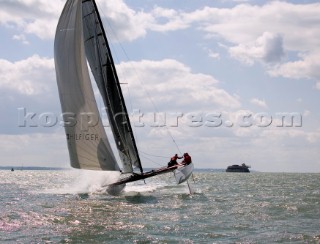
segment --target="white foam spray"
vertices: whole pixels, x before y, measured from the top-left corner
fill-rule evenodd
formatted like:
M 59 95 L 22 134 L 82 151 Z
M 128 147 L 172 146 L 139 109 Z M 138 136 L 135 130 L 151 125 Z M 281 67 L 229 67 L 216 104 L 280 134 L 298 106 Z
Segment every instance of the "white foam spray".
M 115 182 L 119 179 L 120 175 L 120 172 L 114 171 L 97 171 L 85 170 L 81 170 L 78 178 L 77 178 L 73 184 L 75 189 L 78 189 L 78 192 L 89 193 L 97 192 L 101 191 L 101 190 L 106 187 L 102 187 Z
M 116 182 L 120 176 L 120 172 L 114 171 L 104 171 L 82 170 L 73 169 L 68 172 L 69 176 L 72 180 L 70 182 L 63 185 L 58 189 L 54 189 L 46 190 L 46 193 L 63 194 L 77 194 L 86 193 L 91 194 L 89 193 L 105 192 L 106 188 L 105 186 L 112 183 Z

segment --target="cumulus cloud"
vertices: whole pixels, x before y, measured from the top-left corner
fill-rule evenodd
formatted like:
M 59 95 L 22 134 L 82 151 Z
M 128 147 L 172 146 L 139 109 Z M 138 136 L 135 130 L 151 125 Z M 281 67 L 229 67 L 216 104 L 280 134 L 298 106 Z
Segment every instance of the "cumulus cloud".
M 218 87 L 218 81 L 212 77 L 212 76 L 200 73 L 193 73 L 190 68 L 175 60 L 170 59 L 166 59 L 161 61 L 156 61 L 144 60 L 140 62 L 133 62 L 121 63 L 119 66 L 119 74 L 122 80 L 127 80 L 132 88 L 130 88 L 133 96 L 140 99 L 141 105 L 146 104 L 146 97 L 149 96 L 153 99 L 157 99 L 156 103 L 166 108 L 177 109 L 188 108 L 190 112 L 194 108 L 200 109 L 227 108 L 234 109 L 240 107 L 240 103 L 237 97 Z M 125 70 L 125 72 L 121 72 L 121 70 Z
M 186 28 L 188 25 L 175 10 L 155 7 L 148 13 L 142 10 L 136 11 L 128 7 L 122 0 L 116 1 L 109 1 L 97 0 L 97 4 L 99 8 L 101 17 L 104 23 L 107 27 L 109 38 L 115 41 L 130 41 L 145 36 L 148 30 L 163 32 Z M 61 0 L 52 1 L 40 0 L 18 0 L 16 1 L 0 1 L 0 24 L 8 28 L 16 29 L 15 39 L 23 41 L 21 34 L 32 34 L 42 39 L 53 39 L 58 19 L 62 11 L 65 1 Z
M 191 23 L 197 23 L 200 29 L 206 33 L 208 38 L 219 39 L 219 43 L 223 37 L 224 42 L 223 46 L 228 49 L 231 56 L 232 57 L 244 63 L 251 65 L 256 62 L 262 62 L 269 65 L 264 66 L 271 75 L 295 78 L 310 78 L 319 80 L 318 70 L 320 70 L 319 61 L 316 57 L 319 56 L 319 48 L 320 30 L 318 27 L 320 23 L 320 3 L 306 4 L 297 4 L 281 1 L 272 1 L 260 6 L 247 4 L 239 4 L 232 8 L 206 8 L 185 14 L 184 18 Z M 300 58 L 294 62 L 285 60 L 285 54 L 290 52 L 298 53 Z
M 61 13 L 64 2 L 63 0 L 52 1 L 40 0 L 31 0 L 27 1 L 21 0 L 16 1 L 0 1 L 0 24 L 12 29 L 16 29 L 16 31 L 20 33 L 15 35 L 18 36 L 22 33 L 27 34 L 34 34 L 40 38 L 43 39 L 53 38 L 59 14 Z
M 108 16 L 117 28 L 117 34 L 124 39 L 132 40 L 136 38 L 144 36 L 148 31 L 156 31 L 161 32 L 178 30 L 195 27 L 204 32 L 207 38 L 219 39 L 219 42 L 224 41 L 222 45 L 228 49 L 230 56 L 244 63 L 251 65 L 256 62 L 262 62 L 269 73 L 274 76 L 280 76 L 294 78 L 310 78 L 319 80 L 319 62 L 317 58 L 319 51 L 320 30 L 318 27 L 320 23 L 320 3 L 304 4 L 297 4 L 281 1 L 271 1 L 263 5 L 243 4 L 239 4 L 231 8 L 217 8 L 207 7 L 190 12 L 186 12 L 163 8 L 156 6 L 149 13 L 141 11 L 137 12 L 129 8 L 121 1 L 115 5 L 105 2 L 101 3 L 108 11 Z M 286 54 L 291 52 L 298 53 L 299 60 L 294 61 L 286 61 L 287 55 Z M 217 53 L 209 52 L 209 56 L 215 58 L 219 57 Z
M 160 61 L 145 60 L 133 62 L 123 62 L 117 65 L 119 72 L 119 76 L 139 90 L 141 90 L 141 84 L 144 84 L 151 94 L 155 94 L 162 98 L 169 98 L 168 93 L 173 92 L 182 99 L 186 94 L 190 94 L 198 101 L 210 102 L 215 103 L 221 106 L 225 106 L 234 108 L 240 105 L 236 97 L 229 94 L 224 90 L 218 87 L 218 81 L 209 75 L 198 73 L 193 73 L 189 67 L 173 59 L 167 59 Z M 9 61 L 4 59 L 0 59 L 0 87 L 4 89 L 9 89 L 18 93 L 26 95 L 35 95 L 46 92 L 51 89 L 52 84 L 55 84 L 54 60 L 34 55 L 26 59 L 14 62 Z M 141 95 L 141 91 L 133 91 L 140 97 L 145 97 L 145 94 Z
M 131 41 L 143 37 L 147 34 L 147 31 L 164 32 L 179 30 L 188 28 L 191 24 L 189 20 L 184 17 L 185 13 L 171 9 L 164 8 L 156 6 L 148 12 L 142 10 L 136 11 L 127 6 L 124 1 L 106 1 L 100 0 L 97 1 L 100 8 L 100 13 L 108 30 L 109 28 L 110 39 L 117 41 Z
M 239 44 L 244 43 L 254 43 L 257 38 L 265 32 L 278 33 L 284 37 L 284 44 L 287 50 L 309 50 L 313 47 L 318 47 L 317 42 L 320 32 L 317 27 L 320 21 L 320 17 L 318 14 L 320 7 L 320 3 L 308 4 L 296 4 L 279 1 L 273 1 L 260 6 L 256 5 L 240 4 L 232 8 L 211 8 L 207 7 L 203 9 L 189 13 L 187 16 L 195 21 L 199 21 L 201 29 L 209 34 L 222 36 L 223 38 L 231 43 Z
M 154 19 L 153 23 L 149 25 L 150 30 L 155 31 L 163 32 L 168 31 L 172 31 L 176 30 L 185 29 L 189 27 L 190 23 L 183 18 L 184 14 L 172 9 L 166 9 L 158 7 L 155 7 L 151 13 L 154 18 Z
M 151 25 L 145 25 L 144 28 L 154 31 L 168 31 L 196 27 L 206 33 L 207 38 L 222 39 L 231 56 L 236 59 L 247 64 L 251 65 L 256 62 L 260 62 L 267 64 L 265 67 L 269 73 L 275 76 L 280 76 L 294 78 L 304 78 L 306 77 L 318 80 L 319 60 L 315 58 L 319 52 L 320 29 L 318 27 L 320 23 L 320 18 L 319 14 L 320 8 L 320 3 L 306 4 L 297 4 L 280 1 L 272 1 L 260 6 L 251 4 L 239 4 L 232 8 L 214 8 L 208 7 L 190 12 L 181 12 L 169 9 L 164 9 L 158 7 L 154 8 L 150 20 Z M 286 54 L 290 52 L 294 52 L 299 54 L 300 59 L 294 62 L 286 60 Z M 217 53 L 208 53 L 211 57 L 218 58 Z M 292 71 L 295 66 L 299 66 L 299 72 Z
M 65 2 L 64 0 L 49 1 L 43 0 L 18 0 L 16 1 L 0 1 L 0 24 L 11 29 L 16 29 L 16 40 L 23 34 L 32 34 L 42 39 L 53 39 L 57 23 Z M 151 25 L 156 27 L 154 17 L 149 13 L 145 13 L 142 11 L 137 12 L 131 9 L 122 1 L 108 1 L 98 0 L 97 3 L 99 7 L 101 16 L 108 28 L 110 38 L 114 40 L 128 40 L 130 41 L 145 35 L 147 30 Z M 21 37 L 19 40 L 24 41 Z
M 55 76 L 53 59 L 43 58 L 35 55 L 24 60 L 13 62 L 8 61 L 0 58 L 0 88 L 10 90 L 21 94 L 30 95 L 34 95 L 48 91 L 49 91 L 52 86 Z
M 0 113 L 6 118 L 0 121 L 0 134 L 22 134 L 42 132 L 45 133 L 52 133 L 55 128 L 45 128 L 41 126 L 31 127 L 30 124 L 37 124 L 37 122 L 32 122 L 37 120 L 41 113 L 49 112 L 59 116 L 60 112 L 60 106 L 55 78 L 54 64 L 53 59 L 46 58 L 35 55 L 26 59 L 13 62 L 6 60 L 0 58 Z M 25 115 L 30 113 L 34 113 L 38 114 L 32 120 L 26 119 L 28 126 L 24 127 L 18 126 L 22 124 L 20 121 L 24 121 Z
M 300 60 L 294 61 L 281 64 L 272 68 L 269 72 L 270 75 L 275 76 L 282 76 L 288 78 L 300 79 L 302 78 L 313 79 L 311 78 L 316 79 L 319 83 L 320 79 L 320 59 L 319 61 L 320 50 L 314 50 L 316 51 L 301 54 L 298 56 L 302 59 Z
M 256 39 L 253 43 L 242 44 L 229 48 L 229 52 L 232 57 L 241 61 L 247 64 L 252 65 L 255 61 L 260 60 L 266 63 L 275 63 L 280 62 L 284 55 L 283 42 L 282 38 L 279 34 L 275 34 L 268 32 L 264 32 L 261 36 Z
M 99 8 L 101 17 L 104 23 L 109 36 L 112 40 L 119 41 L 125 41 L 123 40 L 131 41 L 138 38 L 145 36 L 147 32 L 147 28 L 149 24 L 154 22 L 154 18 L 152 17 L 150 13 L 145 13 L 142 11 L 136 11 L 128 7 L 122 0 L 118 1 L 108 1 L 98 0 L 97 4 Z
M 159 111 L 170 112 L 178 112 L 187 113 L 195 110 L 207 112 L 221 108 L 228 109 L 235 109 L 241 106 L 238 97 L 231 94 L 219 87 L 219 82 L 210 75 L 199 73 L 193 73 L 189 67 L 175 60 L 168 59 L 160 61 L 153 61 L 147 60 L 132 62 L 123 62 L 117 66 L 120 79 L 123 82 L 129 82 L 130 94 L 127 94 L 127 88 L 123 87 L 126 99 L 135 98 L 131 101 L 126 101 L 129 107 L 135 109 L 140 109 L 144 112 L 155 112 Z M 53 59 L 45 58 L 35 55 L 24 60 L 13 62 L 6 60 L 0 60 L 0 80 L 1 96 L 5 101 L 12 100 L 10 106 L 0 106 L 0 112 L 10 115 L 10 121 L 6 120 L 1 122 L 1 131 L 5 133 L 32 133 L 42 131 L 43 128 L 25 128 L 17 131 L 17 122 L 11 123 L 18 120 L 18 108 L 25 107 L 27 112 L 50 112 L 59 113 L 60 107 L 55 79 L 54 64 Z

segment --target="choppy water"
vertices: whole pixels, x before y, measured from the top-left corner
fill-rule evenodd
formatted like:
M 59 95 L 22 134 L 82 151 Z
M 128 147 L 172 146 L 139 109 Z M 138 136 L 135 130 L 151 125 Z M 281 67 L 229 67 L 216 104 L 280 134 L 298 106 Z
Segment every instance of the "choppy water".
M 195 193 L 190 196 L 186 185 L 175 186 L 173 178 L 170 174 L 149 179 L 146 186 L 141 183 L 128 186 L 123 196 L 113 197 L 101 192 L 97 175 L 91 174 L 81 174 L 77 171 L 0 171 L 0 243 L 162 243 L 316 243 L 320 243 L 320 174 L 296 174 L 262 173 L 239 174 L 235 173 L 195 173 L 195 183 L 191 182 L 191 186 Z

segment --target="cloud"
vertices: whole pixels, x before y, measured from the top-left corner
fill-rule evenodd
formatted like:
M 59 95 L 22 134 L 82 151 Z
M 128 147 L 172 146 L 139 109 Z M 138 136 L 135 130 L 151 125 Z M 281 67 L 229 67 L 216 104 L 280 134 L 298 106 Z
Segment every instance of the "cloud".
M 209 57 L 214 59 L 218 59 L 219 61 L 220 57 L 220 54 L 218 52 L 214 52 L 213 50 L 207 48 L 203 48 L 208 54 Z
M 250 100 L 251 103 L 258 106 L 263 108 L 267 108 L 268 107 L 265 101 L 263 100 L 261 100 L 257 98 L 254 98 Z
M 188 27 L 175 10 L 156 7 L 149 13 L 142 11 L 136 11 L 128 7 L 122 0 L 116 1 L 109 1 L 97 0 L 97 3 L 101 17 L 108 31 L 109 38 L 114 41 L 131 41 L 145 36 L 148 30 L 164 32 Z M 27 34 L 32 34 L 42 39 L 53 39 L 58 19 L 62 11 L 65 1 L 61 0 L 52 1 L 40 0 L 19 0 L 15 1 L 0 1 L 0 24 L 11 29 L 16 29 L 15 39 Z M 19 40 L 24 41 L 21 38 Z
M 130 94 L 128 94 L 128 87 L 123 87 L 128 107 L 135 109 L 140 109 L 144 112 L 179 112 L 186 113 L 197 110 L 208 112 L 222 108 L 227 109 L 235 109 L 241 106 L 238 97 L 231 94 L 219 87 L 219 82 L 213 77 L 209 75 L 201 73 L 193 73 L 189 67 L 173 59 L 166 59 L 159 61 L 144 60 L 133 62 L 124 62 L 117 65 L 118 74 L 122 82 L 128 82 L 130 90 Z M 9 61 L 4 59 L 0 60 L 0 80 L 1 96 L 0 100 L 7 101 L 11 101 L 9 106 L 2 106 L 0 103 L 0 112 L 7 115 L 7 120 L 1 121 L 1 133 L 16 134 L 23 133 L 52 132 L 55 128 L 42 128 L 41 126 L 37 128 L 18 128 L 18 118 L 20 113 L 18 108 L 26 107 L 26 113 L 36 113 L 51 112 L 59 116 L 60 106 L 55 78 L 54 64 L 53 59 L 44 58 L 37 55 L 34 55 L 26 59 L 14 62 Z M 131 102 L 129 98 L 135 98 Z M 103 104 L 101 100 L 99 105 Z
M 130 84 L 130 91 L 133 96 L 139 99 L 138 107 L 146 104 L 146 99 L 151 103 L 148 97 L 155 101 L 156 104 L 161 104 L 161 107 L 182 112 L 182 109 L 191 111 L 195 109 L 198 110 L 216 110 L 220 108 L 227 108 L 234 109 L 240 107 L 240 103 L 237 97 L 218 87 L 218 81 L 209 75 L 198 73 L 193 73 L 189 67 L 175 60 L 169 59 L 157 61 L 144 60 L 140 62 L 128 62 L 119 64 L 119 77 Z
M 274 34 L 269 32 L 265 32 L 253 42 L 255 43 L 240 44 L 236 46 L 229 48 L 229 52 L 232 57 L 241 61 L 247 64 L 252 65 L 256 61 L 260 60 L 266 63 L 276 63 L 280 62 L 284 55 L 283 42 L 282 37 L 278 34 Z
M 26 34 L 33 34 L 37 36 L 42 39 L 53 38 L 59 14 L 61 13 L 64 2 L 63 0 L 50 1 L 42 0 L 30 0 L 26 1 L 20 0 L 15 1 L 0 1 L 0 24 L 12 29 L 16 29 L 16 31 L 20 33 L 15 36 L 20 36 L 21 33 Z
M 10 90 L 21 94 L 28 95 L 34 95 L 45 92 L 50 91 L 53 83 L 47 81 L 53 81 L 55 78 L 54 66 L 53 59 L 43 58 L 37 55 L 35 55 L 24 60 L 13 62 L 8 61 L 0 58 L 0 88 Z
M 21 128 L 18 121 L 23 121 L 24 115 L 18 108 L 25 108 L 26 114 L 31 113 L 37 113 L 35 120 L 43 113 L 49 112 L 58 115 L 60 114 L 60 106 L 55 78 L 54 63 L 52 59 L 51 59 L 34 55 L 30 57 L 19 61 L 11 62 L 0 58 L 0 112 L 3 116 L 3 118 L 0 122 L 0 134 L 17 134 L 40 133 L 53 133 L 56 128 L 31 127 L 29 126 Z M 34 124 L 34 122 L 30 122 L 27 118 L 27 124 Z
M 104 23 L 106 29 L 111 40 L 118 41 L 131 41 L 145 36 L 147 32 L 148 26 L 154 22 L 154 19 L 150 13 L 145 13 L 142 11 L 136 11 L 128 7 L 122 0 L 118 1 L 108 1 L 99 0 L 97 3 L 101 17 Z
M 17 38 L 29 34 L 35 35 L 41 39 L 53 39 L 60 14 L 66 1 L 62 0 L 51 1 L 41 0 L 18 0 L 16 1 L 0 1 L 0 24 L 10 29 L 16 29 L 17 34 L 13 35 Z M 118 41 L 128 40 L 129 41 L 145 36 L 147 30 L 154 21 L 154 19 L 150 13 L 145 13 L 142 11 L 137 12 L 131 9 L 122 1 L 107 1 L 99 0 L 97 2 L 101 16 L 110 33 L 108 32 L 110 39 Z
M 218 40 L 227 48 L 231 57 L 249 65 L 259 62 L 266 64 L 264 67 L 270 75 L 299 79 L 304 78 L 319 80 L 319 55 L 320 23 L 320 3 L 304 4 L 297 4 L 281 1 L 271 1 L 263 5 L 239 4 L 232 8 L 217 8 L 207 7 L 190 12 L 186 12 L 163 8 L 156 6 L 148 13 L 142 11 L 138 12 L 131 10 L 121 0 L 115 7 L 109 3 L 104 3 L 113 23 L 116 27 L 117 33 L 122 39 L 132 40 L 146 35 L 147 31 L 164 32 L 192 28 L 205 32 L 207 38 L 212 38 Z M 288 59 L 290 53 L 298 54 L 298 60 L 294 61 Z M 210 57 L 219 58 L 217 53 L 209 52 Z
M 172 9 L 166 9 L 158 7 L 156 7 L 152 10 L 151 14 L 154 18 L 153 23 L 151 23 L 148 27 L 153 31 L 163 32 L 179 30 L 188 28 L 191 24 L 183 18 L 183 13 Z
M 209 50 L 209 57 L 210 57 L 214 59 L 220 59 L 220 54 L 212 51 L 213 50 Z
M 297 61 L 288 62 L 283 64 L 278 65 L 270 69 L 269 74 L 273 76 L 282 76 L 288 78 L 300 79 L 303 78 L 312 79 L 316 79 L 319 83 L 320 79 L 320 61 L 319 57 L 320 53 L 320 50 L 315 50 L 315 51 L 302 54 L 298 55 L 301 59 Z M 319 89 L 317 83 L 316 88 Z
M 208 7 L 188 13 L 185 13 L 184 18 L 193 24 L 197 24 L 199 29 L 203 31 L 207 34 L 207 38 L 217 39 L 221 44 L 221 37 L 224 41 L 223 46 L 227 48 L 232 57 L 244 63 L 251 65 L 256 62 L 260 62 L 269 64 L 263 67 L 272 75 L 298 79 L 303 78 L 310 78 L 319 81 L 319 58 L 319 49 L 320 30 L 318 27 L 320 24 L 320 3 L 306 4 L 297 4 L 280 1 L 272 1 L 260 6 L 247 4 L 239 4 L 232 8 L 212 8 Z M 295 61 L 291 61 L 285 60 L 287 53 L 297 53 L 299 59 Z
M 318 48 L 317 39 L 320 35 L 320 31 L 317 27 L 320 21 L 320 16 L 316 14 L 320 11 L 320 3 L 308 4 L 296 4 L 279 1 L 273 1 L 261 6 L 245 4 L 239 4 L 232 8 L 206 8 L 189 13 L 188 17 L 194 21 L 199 21 L 201 29 L 214 37 L 218 35 L 222 37 L 229 42 L 235 44 L 243 44 L 250 43 L 254 44 L 257 38 L 265 32 L 276 33 L 280 34 L 284 40 L 284 45 L 287 50 L 301 50 L 305 51 L 314 48 Z
M 26 45 L 30 44 L 29 41 L 28 42 L 24 34 L 19 34 L 21 35 L 14 35 L 12 39 L 15 40 L 20 41 L 24 44 Z
M 101 15 L 106 28 L 110 30 L 109 35 L 110 39 L 114 41 L 131 41 L 145 36 L 148 31 L 163 32 L 174 31 L 188 28 L 190 26 L 190 22 L 184 18 L 184 13 L 171 9 L 164 8 L 156 6 L 149 12 L 144 12 L 143 10 L 137 11 L 130 8 L 122 1 L 106 1 L 100 0 L 98 3 Z

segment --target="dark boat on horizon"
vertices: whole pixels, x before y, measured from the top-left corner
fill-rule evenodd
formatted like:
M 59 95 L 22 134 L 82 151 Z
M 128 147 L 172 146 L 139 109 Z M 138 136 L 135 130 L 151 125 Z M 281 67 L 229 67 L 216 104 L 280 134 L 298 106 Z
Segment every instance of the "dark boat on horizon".
M 251 172 L 249 170 L 250 166 L 243 163 L 242 165 L 236 165 L 228 166 L 226 170 L 226 172 L 242 172 L 247 173 Z

